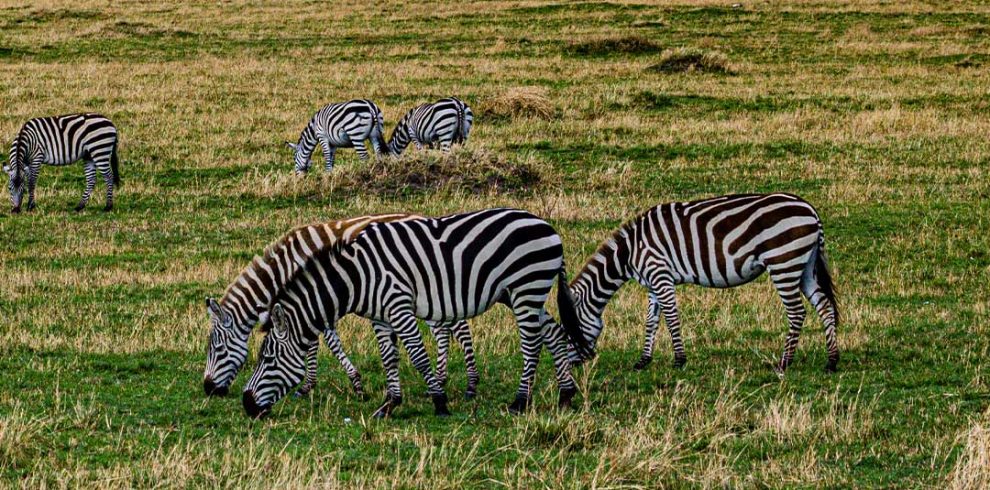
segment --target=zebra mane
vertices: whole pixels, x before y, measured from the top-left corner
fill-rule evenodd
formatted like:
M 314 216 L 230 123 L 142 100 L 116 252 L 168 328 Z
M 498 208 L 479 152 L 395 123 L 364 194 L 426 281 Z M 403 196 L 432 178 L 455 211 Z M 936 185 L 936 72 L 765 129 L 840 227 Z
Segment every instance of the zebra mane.
M 575 275 L 570 284 L 572 286 L 576 284 L 580 278 L 587 277 L 591 265 L 595 260 L 596 257 L 603 256 L 608 256 L 608 252 L 622 246 L 624 241 L 622 239 L 633 234 L 636 226 L 646 213 L 644 212 L 625 222 L 600 244 L 593 255 L 586 262 L 577 275 Z
M 278 270 L 282 267 L 277 258 L 295 242 L 297 233 L 305 229 L 315 226 L 320 226 L 320 224 L 309 224 L 307 225 L 299 226 L 292 229 L 273 242 L 266 246 L 261 255 L 255 255 L 249 264 L 226 289 L 223 297 L 224 301 L 229 295 L 240 283 L 241 278 L 248 276 L 250 272 L 256 272 L 264 269 L 265 266 L 272 270 Z
M 26 133 L 24 128 L 22 128 L 15 137 L 12 145 L 10 154 L 8 158 L 10 168 L 14 175 L 18 177 L 24 172 L 24 167 L 26 166 L 25 157 L 27 150 L 27 142 L 25 137 Z

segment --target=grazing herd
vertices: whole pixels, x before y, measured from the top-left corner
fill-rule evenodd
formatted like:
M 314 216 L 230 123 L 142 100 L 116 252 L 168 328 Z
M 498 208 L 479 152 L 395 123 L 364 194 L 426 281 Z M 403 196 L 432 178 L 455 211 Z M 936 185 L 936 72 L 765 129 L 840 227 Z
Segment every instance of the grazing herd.
M 250 262 L 219 299 L 206 299 L 210 328 L 203 387 L 207 395 L 226 395 L 248 357 L 248 340 L 255 326 L 266 331 L 254 372 L 243 389 L 242 402 L 248 416 L 261 417 L 292 390 L 304 395 L 314 388 L 320 335 L 343 367 L 356 393 L 363 393 L 361 375 L 349 359 L 334 326 L 350 313 L 370 319 L 386 374 L 386 398 L 373 415 L 386 418 L 402 403 L 398 347 L 400 341 L 428 388 L 437 416 L 449 415 L 445 385 L 451 336 L 463 347 L 467 372 L 466 398 L 476 395 L 479 378 L 468 320 L 502 303 L 511 310 L 518 325 L 523 363 L 519 385 L 508 411 L 521 414 L 530 404 L 538 361 L 544 345 L 552 355 L 562 407 L 570 406 L 577 391 L 571 368 L 593 357 L 604 326 L 602 315 L 609 301 L 624 284 L 633 279 L 650 291 L 645 340 L 636 370 L 650 365 L 661 314 L 671 336 L 675 368 L 687 363 L 674 288 L 681 283 L 724 289 L 748 283 L 766 272 L 782 300 L 790 326 L 777 370 L 782 374 L 792 361 L 806 315 L 802 296 L 812 303 L 825 329 L 828 371 L 836 371 L 840 353 L 836 337 L 839 312 L 826 256 L 823 226 L 813 206 L 791 194 L 743 194 L 657 205 L 625 223 L 604 242 L 569 283 L 561 238 L 551 224 L 524 210 L 495 208 L 434 218 L 410 214 L 371 215 L 298 227 L 283 236 Z M 447 150 L 466 141 L 474 121 L 471 109 L 456 97 L 414 107 L 402 117 L 386 142 L 381 109 L 366 98 L 328 105 L 314 115 L 292 148 L 296 173 L 307 173 L 315 146 L 321 145 L 327 171 L 332 170 L 336 148 L 354 148 L 363 160 L 369 157 L 366 140 L 378 156 L 401 154 L 409 145 Z M 89 201 L 99 170 L 107 186 L 106 211 L 113 208 L 113 189 L 119 184 L 117 128 L 105 117 L 95 113 L 30 119 L 15 136 L 5 170 L 14 213 L 21 211 L 26 186 L 29 211 L 35 207 L 34 192 L 41 164 L 64 165 L 83 160 L 87 186 L 76 211 Z M 416 323 L 425 320 L 437 341 L 438 359 L 434 370 Z M 546 303 L 555 284 L 559 323 L 546 311 Z

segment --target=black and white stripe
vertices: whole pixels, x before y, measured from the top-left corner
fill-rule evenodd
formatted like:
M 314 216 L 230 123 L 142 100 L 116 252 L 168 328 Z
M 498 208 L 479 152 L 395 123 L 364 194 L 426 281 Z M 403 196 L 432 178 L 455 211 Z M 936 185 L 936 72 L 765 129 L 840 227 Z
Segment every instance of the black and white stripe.
M 325 161 L 325 168 L 329 172 L 333 167 L 336 148 L 355 148 L 361 159 L 366 160 L 369 155 L 364 142 L 369 139 L 377 156 L 388 150 L 384 137 L 382 112 L 372 101 L 365 99 L 356 99 L 346 102 L 329 104 L 316 113 L 302 132 L 297 143 L 285 142 L 294 152 L 295 172 L 304 173 L 309 170 L 311 157 L 317 144 L 321 145 Z
M 26 182 L 28 198 L 27 210 L 35 208 L 35 189 L 38 175 L 42 164 L 61 166 L 83 160 L 86 185 L 82 198 L 75 209 L 80 210 L 85 207 L 95 187 L 97 170 L 102 174 L 107 187 L 105 211 L 112 210 L 114 186 L 120 184 L 117 155 L 118 131 L 109 119 L 99 114 L 85 113 L 31 119 L 25 123 L 13 141 L 10 152 L 9 164 L 3 168 L 9 178 L 8 188 L 15 213 L 20 211 Z
M 332 325 L 341 317 L 351 312 L 380 323 L 389 323 L 429 387 L 438 415 L 447 414 L 445 390 L 434 376 L 416 324 L 417 318 L 443 323 L 463 320 L 483 313 L 498 302 L 510 306 L 519 326 L 524 367 L 515 401 L 509 408 L 514 412 L 523 411 L 530 401 L 532 383 L 542 346 L 545 342 L 553 354 L 562 405 L 568 405 L 576 390 L 567 356 L 567 335 L 584 354 L 587 348 L 577 327 L 574 306 L 566 285 L 561 239 L 549 224 L 528 212 L 510 209 L 492 209 L 438 218 L 373 224 L 339 249 L 317 254 L 285 287 L 274 302 L 284 306 L 289 330 L 265 337 L 263 355 L 242 395 L 246 412 L 253 417 L 263 415 L 293 386 L 303 380 L 306 354 L 318 337 L 323 325 Z M 379 344 L 388 377 L 387 398 L 375 416 L 385 416 L 401 402 L 394 340 L 379 336 Z M 555 279 L 559 284 L 557 303 L 563 319 L 563 330 L 546 311 L 544 305 Z
M 266 249 L 262 256 L 257 256 L 229 286 L 220 301 L 208 298 L 206 302 L 211 324 L 203 386 L 207 395 L 225 395 L 247 357 L 249 335 L 263 312 L 267 312 L 273 299 L 297 270 L 321 250 L 333 247 L 340 240 L 347 240 L 360 233 L 369 223 L 418 218 L 419 216 L 404 214 L 364 216 L 299 227 L 288 232 Z M 453 334 L 464 350 L 468 377 L 467 393 L 474 394 L 478 380 L 470 334 L 466 322 L 458 322 L 450 326 L 434 326 L 438 341 L 438 351 L 443 363 L 439 368 L 441 380 L 446 378 L 446 361 L 450 335 Z M 339 361 L 350 379 L 355 392 L 362 392 L 361 375 L 348 358 L 342 346 L 336 330 L 325 325 L 324 337 L 327 346 Z M 306 383 L 299 389 L 298 394 L 306 394 L 315 386 L 318 343 L 314 344 L 307 356 Z M 391 335 L 390 327 L 383 324 L 375 327 L 386 329 L 380 335 Z
M 675 296 L 675 284 L 691 284 L 719 288 L 739 286 L 753 280 L 766 271 L 783 301 L 790 327 L 778 369 L 782 373 L 792 361 L 805 315 L 802 292 L 815 308 L 824 326 L 828 355 L 827 370 L 835 371 L 839 357 L 836 335 L 838 309 L 826 256 L 822 224 L 814 208 L 799 197 L 787 194 L 726 196 L 691 202 L 675 202 L 654 207 L 621 227 L 590 259 L 571 284 L 583 330 L 589 342 L 594 345 L 603 328 L 602 313 L 609 300 L 623 284 L 632 278 L 649 289 L 649 304 L 644 347 L 636 369 L 642 369 L 651 362 L 659 317 L 662 312 L 671 336 L 676 368 L 686 363 Z
M 473 121 L 473 112 L 464 102 L 454 97 L 439 100 L 433 103 L 419 105 L 405 114 L 394 129 L 387 148 L 392 155 L 400 155 L 411 141 L 419 151 L 425 146 L 432 148 L 438 144 L 444 153 L 448 152 L 452 144 L 463 144 L 467 140 Z

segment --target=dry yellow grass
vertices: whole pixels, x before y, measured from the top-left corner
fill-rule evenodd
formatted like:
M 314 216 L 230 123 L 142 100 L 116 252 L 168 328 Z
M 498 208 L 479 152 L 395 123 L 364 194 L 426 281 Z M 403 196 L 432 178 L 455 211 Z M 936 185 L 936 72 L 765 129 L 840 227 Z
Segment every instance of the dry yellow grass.
M 0 472 L 8 485 L 34 487 L 460 487 L 485 486 L 572 488 L 937 486 L 950 482 L 962 489 L 986 486 L 986 323 L 985 297 L 988 176 L 987 69 L 957 67 L 962 60 L 986 64 L 988 6 L 971 2 L 795 1 L 776 3 L 661 1 L 552 6 L 538 0 L 368 6 L 364 3 L 167 3 L 1 2 L 0 135 L 7 140 L 28 117 L 81 110 L 104 111 L 120 126 L 123 187 L 114 216 L 69 213 L 82 189 L 80 166 L 42 169 L 38 213 L 0 221 Z M 457 405 L 453 424 L 431 421 L 414 372 L 403 363 L 408 416 L 381 425 L 359 419 L 373 403 L 352 398 L 334 360 L 323 354 L 317 396 L 288 402 L 272 419 L 247 427 L 235 399 L 202 401 L 199 390 L 207 324 L 201 297 L 218 293 L 251 257 L 292 225 L 362 214 L 405 210 L 435 215 L 493 206 L 523 207 L 551 220 L 563 236 L 569 270 L 574 272 L 617 224 L 660 202 L 766 189 L 799 192 L 820 208 L 842 298 L 842 373 L 832 378 L 818 374 L 824 353 L 820 324 L 808 317 L 794 370 L 782 382 L 763 365 L 779 356 L 786 325 L 777 293 L 764 281 L 730 291 L 678 288 L 688 359 L 686 371 L 671 371 L 668 335 L 661 329 L 656 364 L 643 373 L 630 372 L 642 343 L 647 293 L 636 285 L 623 288 L 606 311 L 601 359 L 578 372 L 583 393 L 578 413 L 545 413 L 555 400 L 549 372 L 538 375 L 537 412 L 512 420 L 498 412 L 518 373 L 518 333 L 502 307 L 471 322 L 483 371 L 484 400 Z M 339 180 L 365 169 L 351 150 L 338 152 L 338 174 L 295 177 L 283 140 L 296 138 L 311 113 L 327 102 L 367 96 L 384 108 L 387 130 L 413 104 L 450 94 L 464 97 L 479 117 L 461 157 L 530 163 L 552 175 L 533 193 L 444 192 L 398 197 L 389 188 L 370 194 L 341 189 Z M 662 47 L 721 52 L 737 74 L 648 72 L 658 57 L 643 54 L 575 56 L 568 47 L 639 35 Z M 374 339 L 366 321 L 347 317 L 339 328 L 376 398 L 382 382 Z M 657 106 L 640 104 L 644 91 L 657 96 Z

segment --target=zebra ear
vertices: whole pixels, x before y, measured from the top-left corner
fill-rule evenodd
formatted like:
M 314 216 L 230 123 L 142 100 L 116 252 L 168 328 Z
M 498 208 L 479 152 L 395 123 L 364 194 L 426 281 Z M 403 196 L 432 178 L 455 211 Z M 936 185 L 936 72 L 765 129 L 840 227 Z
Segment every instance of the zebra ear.
M 3 171 L 6 173 L 10 173 L 10 169 L 9 165 L 3 165 Z
M 274 331 L 280 336 L 284 336 L 287 332 L 288 326 L 288 322 L 287 317 L 283 308 L 281 305 L 276 303 L 272 308 L 271 317 Z
M 297 145 L 292 143 L 288 141 L 285 141 L 286 146 L 292 150 L 294 151 L 297 149 Z
M 215 299 L 211 297 L 206 297 L 205 302 L 209 313 L 213 316 L 219 319 L 223 319 L 223 312 L 220 306 Z
M 257 305 L 259 313 L 258 324 L 262 325 L 262 328 L 265 329 L 269 321 L 270 317 L 270 311 L 266 305 Z

